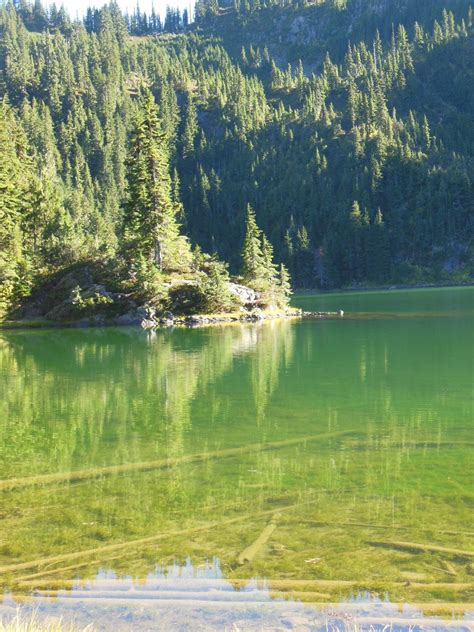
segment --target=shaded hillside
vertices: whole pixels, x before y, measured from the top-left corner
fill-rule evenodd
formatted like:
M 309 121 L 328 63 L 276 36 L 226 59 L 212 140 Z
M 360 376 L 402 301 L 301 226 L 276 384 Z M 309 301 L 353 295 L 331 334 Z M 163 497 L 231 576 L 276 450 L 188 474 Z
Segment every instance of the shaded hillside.
M 331 3 L 302 7 L 274 5 L 249 12 L 224 9 L 221 15 L 206 15 L 201 22 L 203 31 L 221 35 L 223 46 L 232 52 L 240 38 L 250 44 L 237 57 L 246 75 L 259 77 L 276 116 L 252 138 L 250 154 L 243 154 L 240 144 L 216 139 L 211 125 L 208 130 L 223 154 L 232 156 L 226 163 L 248 168 L 246 182 L 253 181 L 253 202 L 261 212 L 267 227 L 300 284 L 338 285 L 357 280 L 432 280 L 469 265 L 472 229 L 472 107 L 474 78 L 472 12 L 464 1 L 449 5 L 461 11 L 457 16 L 443 9 L 443 2 L 349 2 L 344 10 Z M 239 195 L 241 182 L 231 167 L 228 180 L 220 182 L 220 189 Z M 281 68 L 272 56 L 272 50 L 277 60 L 302 53 L 298 63 Z M 309 37 L 294 34 L 293 22 L 312 33 Z M 223 167 L 211 160 L 208 167 L 220 176 Z M 364 37 L 368 33 L 376 35 L 356 45 L 347 43 Z M 404 28 L 394 21 L 395 16 L 409 21 Z M 224 192 L 216 206 L 226 207 Z M 320 72 L 308 72 L 314 67 L 321 67 Z M 343 60 L 336 65 L 330 57 Z
M 207 0 L 197 4 L 197 22 L 189 28 L 178 18 L 155 36 L 129 37 L 130 25 L 113 2 L 84 23 L 72 22 L 64 12 L 39 14 L 40 4 L 0 7 L 0 83 L 3 131 L 0 153 L 0 185 L 4 190 L 0 236 L 0 277 L 10 296 L 22 297 L 46 275 L 82 261 L 108 261 L 115 270 L 126 270 L 127 217 L 134 217 L 141 195 L 130 179 L 132 140 L 144 87 L 151 89 L 158 108 L 160 146 L 171 178 L 165 188 L 169 206 L 191 243 L 230 262 L 232 272 L 238 272 L 248 203 L 255 209 L 258 224 L 269 237 L 277 261 L 287 263 L 296 285 L 328 287 L 365 283 L 464 281 L 472 280 L 472 243 L 474 200 L 474 14 L 467 0 L 412 2 L 397 0 L 324 2 L 317 5 L 251 0 L 221 7 Z M 140 239 L 135 232 L 135 251 L 141 253 Z M 171 272 L 182 263 L 170 262 Z
M 390 41 L 394 26 L 401 24 L 412 26 L 416 21 L 424 28 L 431 28 L 434 20 L 442 21 L 443 8 L 458 13 L 465 13 L 470 4 L 464 0 L 452 0 L 448 3 L 443 0 L 320 0 L 313 1 L 249 0 L 221 1 L 218 11 L 212 9 L 213 3 L 206 0 L 197 0 L 197 25 L 204 33 L 220 37 L 225 48 L 234 59 L 238 59 L 243 46 L 266 47 L 279 64 L 297 63 L 301 58 L 308 70 L 321 70 L 324 58 L 328 52 L 334 61 L 342 62 L 347 51 L 348 42 L 355 44 L 373 41 L 378 30 L 383 41 Z

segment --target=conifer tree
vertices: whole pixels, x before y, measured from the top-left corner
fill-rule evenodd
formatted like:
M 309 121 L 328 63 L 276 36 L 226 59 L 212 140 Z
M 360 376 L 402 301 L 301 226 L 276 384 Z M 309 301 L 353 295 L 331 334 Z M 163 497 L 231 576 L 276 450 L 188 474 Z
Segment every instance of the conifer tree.
M 430 149 L 432 140 L 431 136 L 431 132 L 428 119 L 427 118 L 425 114 L 423 118 L 422 129 L 422 138 L 423 144 L 425 149 L 428 150 Z
M 260 287 L 265 296 L 267 304 L 272 307 L 278 305 L 279 293 L 279 280 L 277 271 L 277 267 L 274 263 L 273 256 L 273 248 L 267 237 L 262 232 L 262 269 L 260 283 Z
M 290 298 L 292 294 L 291 280 L 290 275 L 285 265 L 280 263 L 279 278 L 279 307 L 285 307 L 289 304 Z
M 194 153 L 194 145 L 197 132 L 197 119 L 196 110 L 191 92 L 186 92 L 186 99 L 183 116 L 183 129 L 181 143 L 182 141 L 182 152 L 183 158 L 187 158 Z
M 263 255 L 261 245 L 261 230 L 257 227 L 255 212 L 249 203 L 247 209 L 246 234 L 242 252 L 242 275 L 245 282 L 252 286 L 260 280 L 264 266 Z
M 311 242 L 306 228 L 304 225 L 298 229 L 296 235 L 295 260 L 295 267 L 297 268 L 301 285 L 308 287 L 311 286 L 312 281 L 313 263 L 313 255 L 311 249 Z
M 336 29 L 329 39 L 322 19 L 320 44 L 296 42 L 289 56 L 286 42 L 272 41 L 271 51 L 280 60 L 293 58 L 297 63 L 280 71 L 268 50 L 251 44 L 254 27 L 268 28 L 269 7 L 297 15 L 302 1 L 288 4 L 281 0 L 235 0 L 237 23 L 231 50 L 244 50 L 242 58 L 228 55 L 229 34 L 220 30 L 226 19 L 213 1 L 199 0 L 203 29 L 191 29 L 179 38 L 141 38 L 128 46 L 127 31 L 143 36 L 161 30 L 159 17 L 139 10 L 123 18 L 116 2 L 88 12 L 82 25 L 51 4 L 45 12 L 40 0 L 0 1 L 0 95 L 8 95 L 15 136 L 28 151 L 15 144 L 24 172 L 20 175 L 11 146 L 2 136 L 2 170 L 11 174 L 3 201 L 2 265 L 18 290 L 33 270 L 48 272 L 75 261 L 101 259 L 115 255 L 120 235 L 125 234 L 131 263 L 142 257 L 141 271 L 151 267 L 161 277 L 190 261 L 189 248 L 179 234 L 183 195 L 186 209 L 185 226 L 193 240 L 228 259 L 236 271 L 240 254 L 234 250 L 241 230 L 235 211 L 250 199 L 258 201 L 260 219 L 271 228 L 275 252 L 282 255 L 297 286 L 312 286 L 315 280 L 330 287 L 365 277 L 384 281 L 406 269 L 442 269 L 442 261 L 455 260 L 453 248 L 467 254 L 460 259 L 462 274 L 470 275 L 469 253 L 472 222 L 474 135 L 468 104 L 474 101 L 474 68 L 472 50 L 474 13 L 468 0 L 452 0 L 443 12 L 438 0 L 414 3 L 389 1 L 385 10 L 369 19 L 363 12 L 354 20 L 353 42 L 342 60 L 346 29 Z M 145 82 L 156 96 L 160 131 L 150 133 L 139 85 Z M 171 8 L 167 13 L 167 30 L 183 31 L 184 15 Z M 259 232 L 260 265 L 257 284 L 272 275 L 265 263 L 264 240 Z M 323 15 L 328 7 L 345 4 L 336 0 L 303 9 Z M 305 65 L 321 74 L 304 75 L 298 60 L 304 54 Z M 351 202 L 360 200 L 360 217 L 351 216 Z M 17 205 L 7 202 L 22 193 Z M 349 18 L 345 9 L 335 20 Z M 375 209 L 383 207 L 383 222 Z
M 143 89 L 141 94 L 135 119 L 128 165 L 128 194 L 125 210 L 125 237 L 135 255 L 143 257 L 160 271 L 168 271 L 184 269 L 190 265 L 191 257 L 190 248 L 186 239 L 179 234 L 179 226 L 176 219 L 176 206 L 173 202 L 167 142 L 161 126 L 157 108 L 153 95 L 149 89 Z
M 242 270 L 243 281 L 260 294 L 261 303 L 271 308 L 286 305 L 288 297 L 289 276 L 284 265 L 279 274 L 273 258 L 273 247 L 267 237 L 259 228 L 256 222 L 255 212 L 249 204 L 247 210 L 246 235 L 242 252 L 243 263 Z
M 4 100 L 0 105 L 0 314 L 4 313 L 11 305 L 22 291 L 26 289 L 27 281 L 26 272 L 27 262 L 24 255 L 22 226 L 25 209 L 29 201 L 29 190 L 30 160 L 25 136 L 8 102 Z

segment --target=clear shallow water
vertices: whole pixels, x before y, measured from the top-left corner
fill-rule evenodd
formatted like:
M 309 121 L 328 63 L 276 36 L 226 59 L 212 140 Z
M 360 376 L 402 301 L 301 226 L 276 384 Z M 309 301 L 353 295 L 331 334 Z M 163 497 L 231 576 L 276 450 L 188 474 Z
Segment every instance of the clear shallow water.
M 71 611 L 80 622 L 93 618 L 104 629 L 123 625 L 125 629 L 189 629 L 189 620 L 200 621 L 205 630 L 236 624 L 248 629 L 317 627 L 319 620 L 367 620 L 382 617 L 416 620 L 454 614 L 462 619 L 474 611 L 474 462 L 473 405 L 474 365 L 474 288 L 297 297 L 295 304 L 309 310 L 345 309 L 344 319 L 266 323 L 148 333 L 135 329 L 0 332 L 0 577 L 7 595 L 4 611 L 36 590 L 32 603 L 54 610 Z M 399 542 L 456 549 L 458 553 L 404 548 Z M 130 584 L 149 588 L 147 601 L 130 592 Z M 249 561 L 241 558 L 246 549 L 257 541 Z M 49 603 L 48 596 L 62 597 Z

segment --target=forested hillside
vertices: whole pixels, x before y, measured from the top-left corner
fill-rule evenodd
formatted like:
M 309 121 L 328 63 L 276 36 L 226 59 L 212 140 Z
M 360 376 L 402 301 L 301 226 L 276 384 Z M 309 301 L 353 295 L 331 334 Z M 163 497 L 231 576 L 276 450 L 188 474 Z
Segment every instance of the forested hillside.
M 171 9 L 164 20 L 140 13 L 123 17 L 115 3 L 86 15 L 83 23 L 73 22 L 62 9 L 45 11 L 38 0 L 9 1 L 0 8 L 0 280 L 4 307 L 18 301 L 51 274 L 84 261 L 108 265 L 131 284 L 160 283 L 142 261 L 150 261 L 152 246 L 144 253 L 148 225 L 140 220 L 163 194 L 168 211 L 155 217 L 176 247 L 167 273 L 176 273 L 181 265 L 214 280 L 214 291 L 227 273 L 220 262 L 191 250 L 194 245 L 229 262 L 232 273 L 239 273 L 250 204 L 268 240 L 261 242 L 261 257 L 267 256 L 266 274 L 277 278 L 273 260 L 287 264 L 296 286 L 329 288 L 356 284 L 405 283 L 472 280 L 472 240 L 474 209 L 474 12 L 468 0 L 330 0 L 319 2 L 260 0 L 237 0 L 219 7 L 216 0 L 198 0 L 194 22 Z M 148 199 L 140 187 L 149 175 L 137 152 L 138 145 L 148 151 L 148 160 L 161 166 L 163 188 L 148 182 Z M 145 148 L 151 120 L 156 146 Z

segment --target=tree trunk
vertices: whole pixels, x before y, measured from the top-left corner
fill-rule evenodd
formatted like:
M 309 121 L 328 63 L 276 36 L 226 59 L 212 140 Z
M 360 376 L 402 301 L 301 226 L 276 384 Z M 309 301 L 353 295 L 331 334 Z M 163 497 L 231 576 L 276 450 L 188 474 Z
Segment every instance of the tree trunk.
M 154 242 L 152 250 L 150 254 L 150 259 L 161 272 L 162 266 L 162 258 L 161 243 L 159 237 L 156 236 Z

